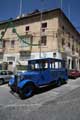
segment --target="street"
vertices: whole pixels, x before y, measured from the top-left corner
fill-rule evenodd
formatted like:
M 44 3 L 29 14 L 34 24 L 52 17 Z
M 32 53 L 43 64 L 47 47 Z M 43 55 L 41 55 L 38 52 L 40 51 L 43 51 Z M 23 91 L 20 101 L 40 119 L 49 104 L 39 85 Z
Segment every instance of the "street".
M 21 119 L 26 120 L 60 120 L 79 120 L 80 116 L 80 102 L 79 104 L 80 98 L 80 78 L 72 80 L 68 80 L 68 84 L 66 84 L 56 88 L 51 88 L 47 87 L 46 90 L 42 90 L 38 92 L 32 97 L 28 99 L 22 100 L 19 98 L 17 94 L 14 94 L 10 92 L 10 89 L 7 84 L 0 86 L 0 120 L 23 120 Z

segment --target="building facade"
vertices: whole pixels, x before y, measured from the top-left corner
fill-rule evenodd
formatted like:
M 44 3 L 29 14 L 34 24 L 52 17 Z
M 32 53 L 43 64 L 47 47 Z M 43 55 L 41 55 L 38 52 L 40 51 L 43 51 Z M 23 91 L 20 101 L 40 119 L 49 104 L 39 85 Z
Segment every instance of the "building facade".
M 28 59 L 45 58 L 45 57 L 58 58 L 66 60 L 67 66 L 67 68 L 72 69 L 77 68 L 75 69 L 80 69 L 80 36 L 78 32 L 66 16 L 60 9 L 56 9 L 54 10 L 44 11 L 42 14 L 40 11 L 36 11 L 25 16 L 20 17 L 20 18 L 18 17 L 14 20 L 2 22 L 0 24 L 0 34 L 1 38 L 0 43 L 0 64 L 4 63 L 8 63 L 8 69 L 11 69 L 11 66 L 13 66 L 21 64 L 22 65 L 27 65 L 27 61 Z M 41 21 L 41 17 L 42 15 L 42 19 Z

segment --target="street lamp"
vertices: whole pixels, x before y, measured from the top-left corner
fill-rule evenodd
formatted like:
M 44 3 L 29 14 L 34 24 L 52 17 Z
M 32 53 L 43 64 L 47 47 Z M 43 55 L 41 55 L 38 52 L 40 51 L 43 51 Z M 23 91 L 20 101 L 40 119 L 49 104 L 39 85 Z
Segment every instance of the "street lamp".
M 39 58 L 41 58 L 41 45 L 42 33 L 42 10 L 40 13 L 40 51 Z
M 62 10 L 63 5 L 63 0 L 60 0 L 60 1 L 61 6 L 60 4 Z
M 20 7 L 19 14 L 21 17 L 22 13 L 22 0 L 20 0 Z
M 43 14 L 41 10 L 40 13 L 40 49 L 39 58 L 41 58 L 41 46 L 42 34 L 42 22 Z M 42 5 L 44 1 L 45 0 L 41 0 Z

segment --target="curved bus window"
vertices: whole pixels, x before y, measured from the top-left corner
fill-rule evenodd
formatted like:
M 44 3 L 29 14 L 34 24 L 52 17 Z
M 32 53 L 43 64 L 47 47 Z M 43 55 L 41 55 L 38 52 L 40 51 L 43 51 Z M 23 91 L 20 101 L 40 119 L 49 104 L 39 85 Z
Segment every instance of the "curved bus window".
M 50 63 L 50 68 L 53 69 L 58 69 L 63 67 L 63 63 L 60 61 L 54 61 Z

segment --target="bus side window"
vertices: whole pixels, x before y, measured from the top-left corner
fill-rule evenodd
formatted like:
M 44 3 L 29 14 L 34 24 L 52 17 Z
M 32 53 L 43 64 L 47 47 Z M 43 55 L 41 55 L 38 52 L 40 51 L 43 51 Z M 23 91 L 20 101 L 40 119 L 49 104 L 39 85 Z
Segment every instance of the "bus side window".
M 37 62 L 35 65 L 35 69 L 39 69 L 39 64 Z
M 58 68 L 62 68 L 62 63 L 60 62 L 58 62 Z
M 46 61 L 45 66 L 45 68 L 48 68 L 48 63 Z
M 68 67 L 66 66 L 66 62 L 63 62 L 62 65 L 63 69 L 64 68 Z
M 50 69 L 52 69 L 52 61 L 50 64 Z
M 55 66 L 55 62 L 52 62 L 52 67 L 54 70 Z
M 58 66 L 58 62 L 55 62 L 55 68 L 58 69 L 59 67 Z

